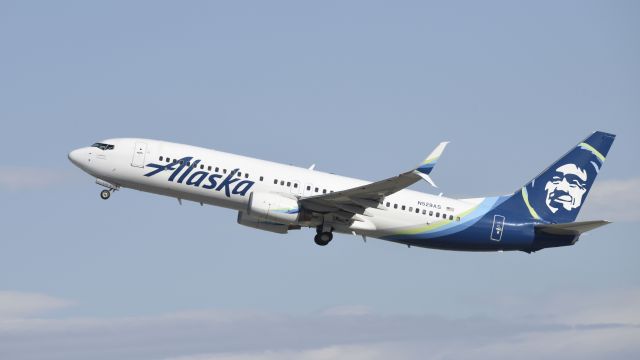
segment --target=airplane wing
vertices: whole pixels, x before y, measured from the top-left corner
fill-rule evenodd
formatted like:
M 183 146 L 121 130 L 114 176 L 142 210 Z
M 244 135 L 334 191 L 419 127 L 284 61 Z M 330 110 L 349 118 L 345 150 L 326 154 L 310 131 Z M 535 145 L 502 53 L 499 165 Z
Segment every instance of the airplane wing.
M 349 189 L 300 199 L 300 205 L 312 211 L 328 213 L 329 212 L 346 212 L 346 215 L 357 213 L 363 213 L 366 208 L 373 207 L 377 207 L 381 199 L 407 187 L 423 179 L 436 187 L 429 175 L 437 162 L 448 142 L 442 142 L 436 147 L 426 159 L 413 169 L 390 178 Z

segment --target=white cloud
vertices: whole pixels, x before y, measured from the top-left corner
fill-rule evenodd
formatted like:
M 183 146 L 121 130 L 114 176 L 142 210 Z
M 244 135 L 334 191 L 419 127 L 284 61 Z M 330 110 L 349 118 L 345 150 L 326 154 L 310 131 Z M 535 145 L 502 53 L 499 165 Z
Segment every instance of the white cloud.
M 640 221 L 640 178 L 633 178 L 624 180 L 596 180 L 589 194 L 585 204 L 581 218 L 586 219 L 604 219 L 614 221 Z
M 67 176 L 67 172 L 59 170 L 31 167 L 0 167 L 0 190 L 25 190 L 46 188 L 63 182 Z
M 332 346 L 303 350 L 269 350 L 257 352 L 244 352 L 240 353 L 204 354 L 172 358 L 167 360 L 277 360 L 324 360 L 339 359 L 362 360 L 384 360 L 395 357 L 399 354 L 394 344 L 368 344 L 366 345 L 354 345 Z
M 0 320 L 4 319 L 21 318 L 35 315 L 49 311 L 66 307 L 73 304 L 66 300 L 53 297 L 46 295 L 40 294 L 9 291 L 0 291 Z
M 640 353 L 640 347 L 637 342 L 640 337 L 640 327 L 613 327 L 612 328 L 572 329 L 559 331 L 535 332 L 520 334 L 514 337 L 491 342 L 474 348 L 462 348 L 450 354 L 450 358 L 461 359 L 493 359 L 497 360 L 504 359 L 577 359 L 621 359 L 636 358 Z
M 366 315 L 371 313 L 371 308 L 366 306 L 360 305 L 345 305 L 341 306 L 337 306 L 329 308 L 323 311 L 322 314 L 329 316 L 355 316 Z
M 619 359 L 640 357 L 640 316 L 640 290 L 623 290 L 597 296 L 583 293 L 568 293 L 555 296 L 541 295 L 510 300 L 509 316 L 502 318 L 476 318 L 454 319 L 430 315 L 380 315 L 360 306 L 334 307 L 323 313 L 310 315 L 288 315 L 269 313 L 237 311 L 196 311 L 139 317 L 42 319 L 15 317 L 0 319 L 0 353 L 11 359 L 114 359 L 233 360 L 252 360 L 291 359 L 314 360 L 337 359 L 375 360 L 392 358 L 425 359 L 425 354 L 434 359 L 510 359 L 567 358 L 574 359 Z M 41 305 L 29 307 L 40 311 L 60 305 L 60 300 L 41 295 L 4 292 L 5 303 L 14 305 L 22 298 Z M 22 312 L 32 315 L 35 310 Z

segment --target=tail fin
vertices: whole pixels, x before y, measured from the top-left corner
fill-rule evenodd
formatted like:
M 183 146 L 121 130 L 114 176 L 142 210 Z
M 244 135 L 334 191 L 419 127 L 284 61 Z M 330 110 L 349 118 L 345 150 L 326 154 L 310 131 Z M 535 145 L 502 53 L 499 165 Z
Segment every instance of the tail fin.
M 581 207 L 584 203 L 591 187 L 598 173 L 602 167 L 606 156 L 615 138 L 615 135 L 597 131 L 576 146 L 518 191 L 514 197 L 521 195 L 530 214 L 534 219 L 553 223 L 565 223 L 575 221 Z

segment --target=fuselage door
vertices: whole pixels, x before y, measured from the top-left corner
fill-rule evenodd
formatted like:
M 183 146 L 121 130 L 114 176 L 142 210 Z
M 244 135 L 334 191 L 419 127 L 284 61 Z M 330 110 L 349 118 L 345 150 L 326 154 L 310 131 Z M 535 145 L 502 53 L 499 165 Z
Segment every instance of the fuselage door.
M 138 142 L 135 145 L 132 161 L 131 165 L 135 167 L 144 167 L 144 164 L 146 152 L 146 147 L 147 147 L 146 143 Z

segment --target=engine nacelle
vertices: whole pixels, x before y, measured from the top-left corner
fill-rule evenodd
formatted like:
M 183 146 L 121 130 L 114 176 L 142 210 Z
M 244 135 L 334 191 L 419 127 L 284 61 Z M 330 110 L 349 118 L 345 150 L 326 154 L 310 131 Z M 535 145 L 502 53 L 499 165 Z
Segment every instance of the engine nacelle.
M 284 196 L 279 194 L 264 192 L 253 192 L 250 196 L 247 209 L 247 215 L 259 221 L 273 222 L 278 223 L 295 225 L 299 219 L 300 215 L 300 210 L 297 199 Z
M 237 222 L 242 225 L 257 229 L 268 231 L 276 233 L 285 234 L 288 232 L 289 226 L 285 224 L 280 224 L 272 222 L 262 221 L 258 219 L 252 217 L 248 215 L 243 211 L 239 211 L 238 214 Z

